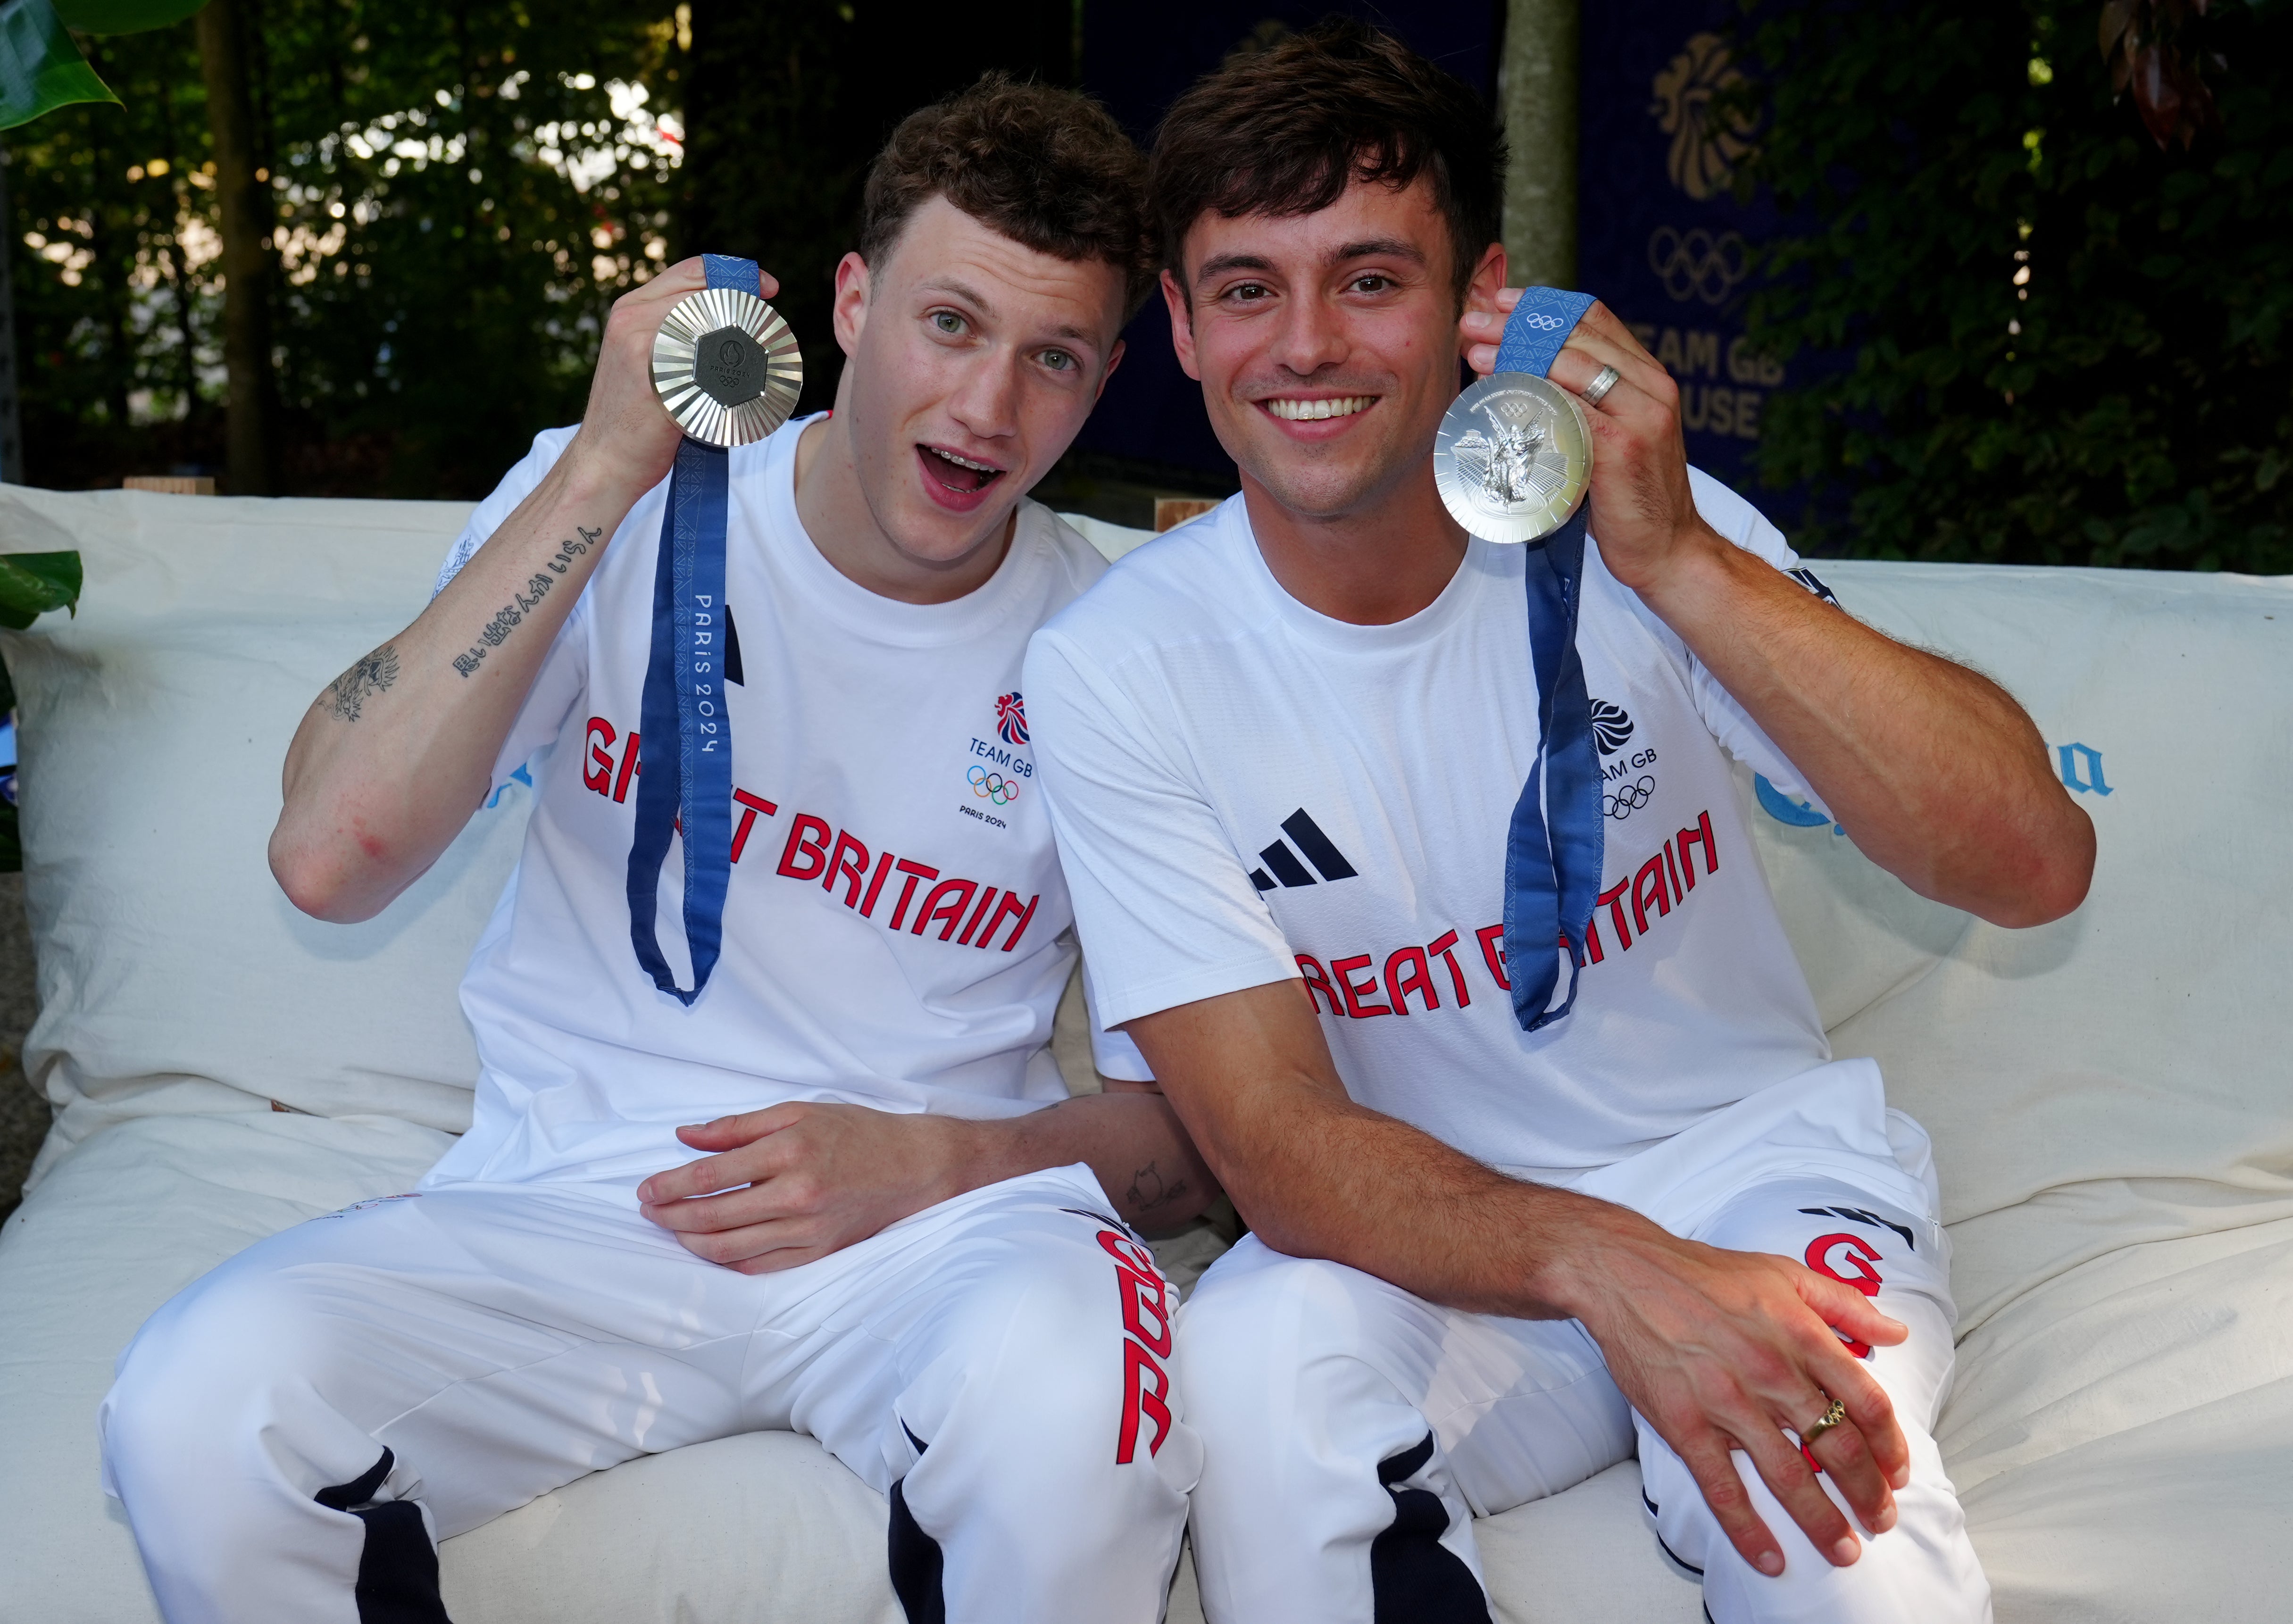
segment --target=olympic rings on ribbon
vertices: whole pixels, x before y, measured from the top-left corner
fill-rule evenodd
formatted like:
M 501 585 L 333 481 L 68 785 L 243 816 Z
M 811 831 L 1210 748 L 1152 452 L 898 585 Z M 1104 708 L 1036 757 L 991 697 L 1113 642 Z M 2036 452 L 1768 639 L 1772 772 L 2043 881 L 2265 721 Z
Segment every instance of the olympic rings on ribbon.
M 1643 776 L 1633 783 L 1621 786 L 1615 794 L 1603 796 L 1603 812 L 1610 818 L 1620 821 L 1647 804 L 1655 787 L 1653 777 Z
M 1013 803 L 1019 797 L 1021 784 L 1017 781 L 975 764 L 969 768 L 968 778 L 976 796 L 987 799 L 999 807 Z

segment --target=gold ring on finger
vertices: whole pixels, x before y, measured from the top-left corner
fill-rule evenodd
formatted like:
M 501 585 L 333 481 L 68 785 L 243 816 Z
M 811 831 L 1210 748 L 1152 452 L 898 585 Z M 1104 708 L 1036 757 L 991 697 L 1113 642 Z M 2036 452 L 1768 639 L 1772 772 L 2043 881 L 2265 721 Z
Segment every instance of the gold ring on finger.
M 1846 1410 L 1843 1402 L 1835 1398 L 1823 1414 L 1802 1433 L 1802 1447 L 1811 1447 L 1825 1433 L 1841 1424 L 1846 1418 Z

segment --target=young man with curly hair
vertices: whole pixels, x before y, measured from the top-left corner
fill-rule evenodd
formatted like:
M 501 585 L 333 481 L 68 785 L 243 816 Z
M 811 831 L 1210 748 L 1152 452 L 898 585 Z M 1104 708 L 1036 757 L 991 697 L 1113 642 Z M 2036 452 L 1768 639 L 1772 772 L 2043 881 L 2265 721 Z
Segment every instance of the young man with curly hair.
M 462 991 L 482 1062 L 471 1128 L 410 1194 L 309 1222 L 255 1245 L 163 1306 L 126 1353 L 102 1417 L 106 1463 L 169 1621 L 443 1620 L 433 1544 L 617 1461 L 751 1429 L 805 1431 L 889 1499 L 893 1588 L 913 1620 L 1156 1620 L 1200 1454 L 1177 1414 L 1168 1363 L 1175 1300 L 1130 1225 L 1181 1222 L 1213 1192 L 1183 1133 L 1126 1042 L 1097 1046 L 1106 1092 L 1071 1101 L 1045 1044 L 1074 958 L 1070 911 L 1032 760 L 1019 668 L 1028 634 L 1103 573 L 1089 544 L 1024 495 L 1068 447 L 1121 358 L 1121 327 L 1149 286 L 1138 152 L 1101 109 L 1077 95 L 992 79 L 902 124 L 869 177 L 860 246 L 836 269 L 835 337 L 847 357 L 833 409 L 729 453 L 720 690 L 733 746 L 728 864 L 714 972 L 681 925 L 675 860 L 657 898 L 639 843 L 647 790 L 677 806 L 677 724 L 658 722 L 648 683 L 677 428 L 653 393 L 647 360 L 665 314 L 704 282 L 698 261 L 671 268 L 614 307 L 582 423 L 547 432 L 475 513 L 424 614 L 318 699 L 293 742 L 271 860 L 289 898 L 322 919 L 371 917 L 429 868 L 487 796 L 530 767 L 535 803 L 520 865 L 471 961 Z

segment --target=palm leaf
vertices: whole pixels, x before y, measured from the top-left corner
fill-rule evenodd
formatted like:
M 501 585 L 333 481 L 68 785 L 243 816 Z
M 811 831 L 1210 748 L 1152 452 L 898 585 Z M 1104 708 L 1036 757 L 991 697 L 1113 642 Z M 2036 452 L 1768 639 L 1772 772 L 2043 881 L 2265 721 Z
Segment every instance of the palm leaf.
M 58 107 L 78 102 L 118 102 L 117 98 L 90 67 L 49 0 L 0 0 L 0 129 L 11 128 L 38 117 Z

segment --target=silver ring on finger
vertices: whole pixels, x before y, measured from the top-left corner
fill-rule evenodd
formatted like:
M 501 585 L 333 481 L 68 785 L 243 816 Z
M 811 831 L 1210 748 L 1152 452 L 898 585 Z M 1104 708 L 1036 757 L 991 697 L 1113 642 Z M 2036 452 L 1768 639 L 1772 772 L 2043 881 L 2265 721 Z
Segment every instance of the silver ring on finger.
M 1604 365 L 1591 383 L 1582 392 L 1582 398 L 1587 405 L 1597 407 L 1620 379 L 1621 374 L 1614 366 Z

